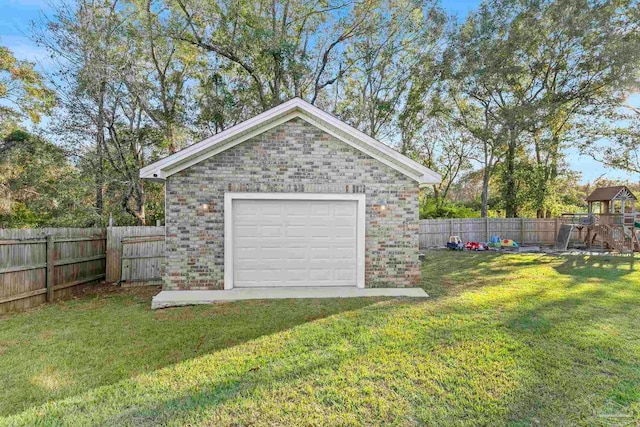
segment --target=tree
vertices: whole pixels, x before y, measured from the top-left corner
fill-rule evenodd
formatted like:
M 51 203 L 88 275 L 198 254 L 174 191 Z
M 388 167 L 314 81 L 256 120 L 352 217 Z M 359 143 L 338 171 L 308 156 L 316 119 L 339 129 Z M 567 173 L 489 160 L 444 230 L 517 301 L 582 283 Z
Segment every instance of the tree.
M 123 211 L 141 225 L 146 224 L 145 186 L 139 178 L 139 171 L 148 161 L 176 151 L 185 139 L 179 136 L 186 128 L 183 115 L 187 101 L 185 93 L 188 81 L 195 77 L 190 71 L 197 60 L 191 47 L 177 46 L 163 33 L 162 10 L 153 10 L 151 2 L 129 3 L 118 0 L 81 0 L 77 7 L 61 6 L 52 20 L 46 21 L 36 33 L 36 40 L 52 52 L 58 59 L 55 64 L 57 72 L 50 78 L 60 94 L 62 107 L 52 127 L 57 135 L 66 142 L 65 147 L 87 174 L 94 174 L 97 221 L 104 223 L 109 215 L 118 216 Z M 92 148 L 86 144 L 87 139 L 93 139 Z M 104 200 L 106 192 L 111 200 Z M 115 203 L 117 211 L 112 211 Z
M 127 39 L 130 40 L 129 55 L 131 65 L 123 76 L 128 91 L 136 97 L 145 113 L 164 134 L 164 144 L 170 153 L 174 153 L 185 144 L 186 128 L 185 109 L 189 101 L 187 90 L 190 81 L 196 82 L 196 70 L 201 60 L 198 49 L 188 44 L 167 36 L 168 33 L 181 34 L 165 3 L 149 0 L 134 0 L 131 4 L 131 14 L 127 20 Z
M 111 99 L 112 104 L 108 106 L 109 115 L 106 121 L 108 137 L 105 141 L 105 154 L 109 167 L 110 187 L 116 187 L 121 209 L 135 218 L 137 225 L 146 225 L 145 195 L 144 185 L 139 175 L 139 170 L 146 165 L 147 158 L 157 153 L 163 139 L 165 129 L 154 129 L 151 125 L 152 120 L 147 119 L 143 116 L 146 110 L 137 96 L 124 93 Z
M 117 85 L 119 81 L 117 77 L 124 69 L 122 50 L 117 50 L 117 44 L 120 39 L 124 18 L 118 9 L 120 0 L 79 0 L 76 4 L 59 3 L 52 18 L 33 25 L 33 39 L 39 45 L 47 49 L 55 60 L 53 66 L 55 70 L 49 79 L 59 95 L 65 113 L 61 115 L 60 128 L 56 130 L 64 135 L 72 134 L 71 141 L 76 142 L 80 145 L 68 147 L 72 155 L 84 155 L 84 160 L 90 163 L 94 175 L 96 217 L 101 218 L 103 213 L 103 197 L 105 181 L 104 168 L 105 123 L 107 114 L 106 107 L 108 93 L 113 83 Z M 77 135 L 90 135 L 94 141 L 92 153 L 85 149 L 86 139 Z
M 0 142 L 0 208 L 0 228 L 11 227 L 27 227 L 87 225 L 91 222 L 92 213 L 89 207 L 89 195 L 87 191 L 87 184 L 76 169 L 68 161 L 62 150 L 42 138 L 22 130 L 14 130 Z
M 414 119 L 428 106 L 430 89 L 437 77 L 434 72 L 436 57 L 440 54 L 442 37 L 446 16 L 433 2 L 425 1 L 402 0 L 392 1 L 369 2 L 368 18 L 361 34 L 353 37 L 347 49 L 345 74 L 336 109 L 336 114 L 372 137 L 384 140 L 392 137 L 399 127 L 396 121 L 401 114 L 400 131 L 405 133 L 400 145 L 407 143 L 419 126 Z M 410 127 L 414 132 L 405 132 L 403 127 Z
M 604 111 L 599 115 L 585 116 L 577 131 L 578 135 L 582 138 L 581 143 L 581 151 L 591 156 L 596 160 L 601 162 L 606 166 L 640 174 L 640 108 L 627 103 L 614 103 L 609 109 Z
M 555 171 L 568 125 L 582 111 L 607 98 L 608 94 L 628 87 L 638 60 L 639 50 L 638 24 L 629 15 L 637 3 L 633 1 L 600 2 L 585 0 L 534 1 L 526 0 L 493 0 L 482 4 L 478 12 L 471 14 L 454 37 L 449 57 L 454 59 L 452 77 L 466 101 L 478 105 L 494 123 L 497 137 L 504 145 L 502 183 L 501 187 L 507 216 L 518 216 L 517 185 L 515 179 L 517 159 L 533 133 L 539 155 L 544 149 L 548 154 L 544 160 L 541 155 L 538 165 L 543 171 L 536 175 L 543 195 L 547 193 L 548 182 L 556 177 Z
M 442 178 L 441 183 L 432 185 L 434 204 L 437 210 L 442 208 L 448 199 L 449 192 L 452 186 L 462 173 L 471 169 L 471 160 L 475 155 L 478 147 L 475 139 L 456 126 L 453 122 L 442 117 L 434 117 L 425 122 L 424 132 L 420 135 L 419 141 L 416 145 L 417 152 L 415 156 L 426 166 L 440 174 Z
M 45 86 L 41 75 L 34 68 L 34 64 L 26 61 L 17 60 L 10 49 L 0 45 L 0 134 L 4 136 L 22 120 L 27 118 L 36 124 L 40 121 L 42 114 L 48 114 L 55 105 L 55 93 Z
M 212 56 L 212 61 L 221 66 L 234 77 L 233 85 L 239 96 L 238 100 L 257 107 L 245 113 L 252 114 L 265 110 L 295 96 L 306 98 L 314 104 L 323 90 L 337 81 L 347 71 L 339 66 L 339 53 L 345 43 L 359 33 L 366 17 L 367 1 L 363 4 L 353 1 L 300 2 L 287 0 L 281 1 L 270 0 L 212 1 L 177 0 L 177 13 L 181 14 L 188 33 L 177 32 L 173 36 L 202 49 Z

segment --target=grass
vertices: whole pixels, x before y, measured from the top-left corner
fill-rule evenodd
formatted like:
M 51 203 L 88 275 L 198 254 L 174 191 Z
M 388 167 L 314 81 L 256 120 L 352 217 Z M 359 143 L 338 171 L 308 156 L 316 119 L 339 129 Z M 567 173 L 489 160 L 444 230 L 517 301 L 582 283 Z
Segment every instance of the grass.
M 283 426 L 336 425 L 639 425 L 640 417 L 640 275 L 636 257 L 556 257 L 540 255 L 501 255 L 490 253 L 439 252 L 428 254 L 423 273 L 423 288 L 434 297 L 425 301 L 389 299 L 295 300 L 251 302 L 149 311 L 150 291 L 119 291 L 63 302 L 0 320 L 0 425 L 274 425 Z

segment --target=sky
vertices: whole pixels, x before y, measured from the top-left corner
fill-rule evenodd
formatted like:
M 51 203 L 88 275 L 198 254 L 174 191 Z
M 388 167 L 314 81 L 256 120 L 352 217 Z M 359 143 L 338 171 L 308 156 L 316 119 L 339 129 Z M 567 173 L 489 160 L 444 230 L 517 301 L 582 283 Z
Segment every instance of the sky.
M 41 63 L 46 59 L 47 53 L 29 40 L 28 35 L 30 22 L 38 20 L 42 14 L 50 12 L 47 0 L 0 0 L 0 44 L 11 49 L 17 58 Z M 638 181 L 640 177 L 632 175 L 626 172 L 607 168 L 590 157 L 581 155 L 576 149 L 567 150 L 567 159 L 571 168 L 582 173 L 582 183 L 591 182 L 600 177 L 611 179 Z M 442 0 L 442 4 L 448 12 L 457 15 L 459 19 L 463 19 L 469 11 L 473 10 L 481 2 L 477 0 Z M 640 94 L 635 94 L 629 101 L 636 105 L 640 105 Z

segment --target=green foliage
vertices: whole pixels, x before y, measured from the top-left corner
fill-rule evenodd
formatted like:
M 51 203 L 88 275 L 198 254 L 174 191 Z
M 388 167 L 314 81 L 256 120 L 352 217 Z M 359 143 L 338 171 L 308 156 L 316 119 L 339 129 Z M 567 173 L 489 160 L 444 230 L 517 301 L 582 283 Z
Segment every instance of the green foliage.
M 438 205 L 433 198 L 427 197 L 422 200 L 420 206 L 420 219 L 441 218 L 469 218 L 480 217 L 480 213 L 479 209 L 449 202 L 441 205 Z
M 55 162 L 73 177 L 72 196 L 43 192 L 52 200 L 76 200 L 75 208 L 61 209 L 57 221 L 76 224 L 106 224 L 110 215 L 119 224 L 145 224 L 164 218 L 163 190 L 158 184 L 139 181 L 139 169 L 150 163 L 298 95 L 441 174 L 443 182 L 430 187 L 433 200 L 422 203 L 422 217 L 449 217 L 481 215 L 548 216 L 582 208 L 576 175 L 566 167 L 566 150 L 581 140 L 584 151 L 612 166 L 638 171 L 638 116 L 635 110 L 618 111 L 621 100 L 638 87 L 640 56 L 638 0 L 597 1 L 593 0 L 486 0 L 462 22 L 449 18 L 436 0 L 293 1 L 283 0 L 78 0 L 56 5 L 54 13 L 33 28 L 33 39 L 51 53 L 52 93 L 29 62 L 18 61 L 8 49 L 0 48 L 0 134 L 9 132 L 25 117 L 36 123 L 58 100 L 60 108 L 48 128 L 65 153 Z M 34 188 L 47 187 L 31 160 L 14 152 L 12 159 L 3 159 L 12 190 L 4 190 L 6 224 L 52 224 L 55 207 L 44 208 L 15 189 L 18 176 Z M 601 136 L 615 140 L 615 148 L 604 149 L 596 142 Z M 466 176 L 473 170 L 479 173 L 470 192 Z
M 55 95 L 53 91 L 46 87 L 40 74 L 34 70 L 34 64 L 28 61 L 17 60 L 10 49 L 0 45 L 0 135 L 4 135 L 17 125 L 23 118 L 27 118 L 36 123 L 40 122 L 41 115 L 49 112 L 55 104 Z
M 538 172 L 521 178 L 538 181 L 534 200 L 541 212 L 549 188 L 556 184 L 563 149 L 576 142 L 570 139 L 569 130 L 579 115 L 632 89 L 637 82 L 640 59 L 640 37 L 637 21 L 631 18 L 638 10 L 638 1 L 601 2 L 582 0 L 534 1 L 522 0 L 493 0 L 482 3 L 479 9 L 471 14 L 456 33 L 446 56 L 451 69 L 451 96 L 458 97 L 457 106 L 463 118 L 460 122 L 485 144 L 485 157 L 497 154 L 501 164 L 500 189 L 507 216 L 517 216 L 527 198 L 522 194 L 518 176 L 530 159 Z M 485 170 L 491 175 L 490 163 L 485 161 Z
M 79 226 L 88 225 L 91 221 L 90 197 L 87 193 L 88 184 L 76 168 L 70 164 L 62 150 L 44 139 L 21 130 L 16 130 L 6 137 L 0 150 L 3 154 L 0 160 L 0 228 L 18 228 L 50 226 Z

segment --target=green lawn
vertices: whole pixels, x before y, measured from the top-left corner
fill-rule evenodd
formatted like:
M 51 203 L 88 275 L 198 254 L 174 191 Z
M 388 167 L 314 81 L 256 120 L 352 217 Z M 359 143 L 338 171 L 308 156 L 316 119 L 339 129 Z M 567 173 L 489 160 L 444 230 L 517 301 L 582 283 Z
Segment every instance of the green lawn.
M 543 425 L 639 425 L 640 413 L 640 257 L 563 257 L 445 252 L 428 253 L 423 274 L 423 288 L 434 297 L 428 300 L 363 299 L 248 302 L 150 311 L 150 292 L 101 293 L 0 319 L 0 425 L 267 425 L 271 426 L 374 425 Z

